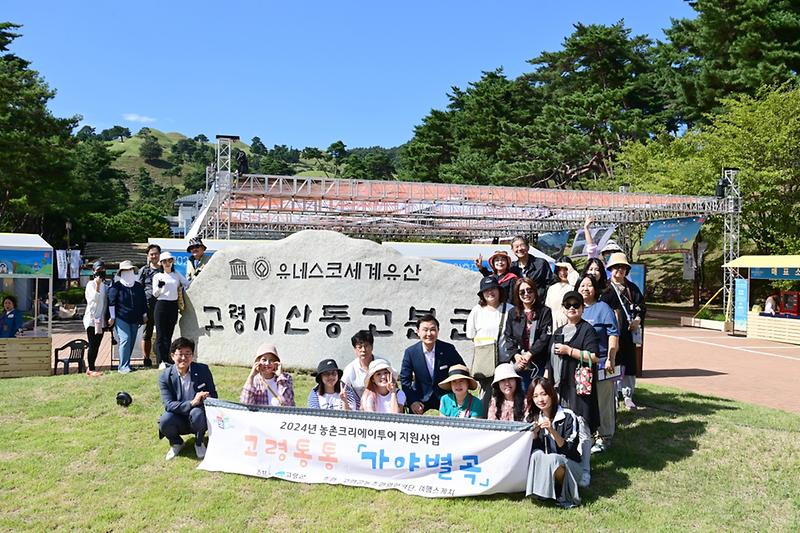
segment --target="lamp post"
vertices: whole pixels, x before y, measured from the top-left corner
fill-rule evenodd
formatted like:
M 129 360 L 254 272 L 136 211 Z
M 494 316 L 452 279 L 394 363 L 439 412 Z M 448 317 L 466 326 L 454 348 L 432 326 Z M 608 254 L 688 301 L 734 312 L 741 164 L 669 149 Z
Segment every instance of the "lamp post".
M 66 260 L 67 274 L 67 289 L 71 288 L 70 287 L 71 279 L 71 264 L 70 233 L 72 226 L 71 222 L 68 219 L 65 223 L 65 225 L 67 236 Z

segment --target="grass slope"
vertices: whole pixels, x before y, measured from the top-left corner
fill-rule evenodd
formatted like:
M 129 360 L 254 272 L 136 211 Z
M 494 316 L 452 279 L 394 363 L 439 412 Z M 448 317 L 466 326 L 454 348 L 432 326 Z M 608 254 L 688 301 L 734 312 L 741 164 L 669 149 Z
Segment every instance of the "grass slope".
M 165 463 L 166 441 L 157 441 L 156 420 L 162 411 L 157 392 L 157 370 L 148 370 L 125 376 L 110 374 L 94 379 L 79 375 L 1 380 L 0 390 L 0 530 L 163 531 L 265 531 L 287 530 L 464 531 L 577 530 L 620 531 L 679 530 L 719 531 L 750 530 L 797 531 L 800 527 L 800 417 L 783 412 L 658 387 L 642 387 L 637 394 L 641 411 L 622 414 L 613 448 L 594 459 L 592 487 L 582 491 L 584 506 L 565 512 L 547 503 L 533 502 L 518 495 L 439 500 L 408 496 L 398 492 L 323 485 L 307 485 L 235 475 L 199 471 L 192 447 L 170 463 Z M 213 368 L 221 398 L 236 399 L 247 369 L 217 366 Z M 313 379 L 295 374 L 296 396 L 303 405 Z M 135 402 L 126 410 L 115 405 L 115 393 L 129 390 Z

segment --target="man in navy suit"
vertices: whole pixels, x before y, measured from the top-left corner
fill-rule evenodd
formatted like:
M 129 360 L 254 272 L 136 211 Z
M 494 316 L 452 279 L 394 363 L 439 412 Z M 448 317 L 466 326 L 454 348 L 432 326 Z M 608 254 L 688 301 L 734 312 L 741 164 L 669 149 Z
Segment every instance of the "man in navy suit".
M 412 413 L 417 414 L 422 414 L 429 409 L 438 409 L 440 404 L 440 397 L 448 392 L 440 388 L 437 384 L 448 377 L 448 370 L 450 366 L 457 364 L 464 365 L 464 361 L 452 344 L 438 340 L 439 322 L 432 314 L 426 314 L 419 319 L 417 325 L 417 334 L 421 341 L 407 348 L 404 353 L 400 375 L 400 380 Z
M 182 434 L 195 434 L 195 448 L 198 459 L 203 459 L 207 450 L 202 440 L 208 428 L 204 408 L 204 400 L 209 397 L 217 398 L 217 393 L 211 372 L 208 366 L 200 363 L 193 362 L 194 341 L 181 337 L 172 342 L 170 349 L 175 364 L 165 369 L 159 376 L 159 385 L 161 398 L 165 411 L 159 421 L 160 436 L 169 438 L 170 449 L 167 453 L 166 460 L 171 460 L 180 453 L 184 446 Z

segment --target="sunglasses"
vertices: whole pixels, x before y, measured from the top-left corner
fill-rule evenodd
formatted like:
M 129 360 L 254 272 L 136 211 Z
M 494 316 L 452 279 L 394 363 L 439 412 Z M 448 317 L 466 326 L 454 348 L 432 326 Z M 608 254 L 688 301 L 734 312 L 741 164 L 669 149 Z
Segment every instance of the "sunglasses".
M 534 289 L 530 288 L 523 288 L 518 291 L 520 295 L 528 294 L 532 294 L 536 292 Z
M 562 306 L 566 309 L 579 309 L 583 306 L 577 303 L 566 303 Z

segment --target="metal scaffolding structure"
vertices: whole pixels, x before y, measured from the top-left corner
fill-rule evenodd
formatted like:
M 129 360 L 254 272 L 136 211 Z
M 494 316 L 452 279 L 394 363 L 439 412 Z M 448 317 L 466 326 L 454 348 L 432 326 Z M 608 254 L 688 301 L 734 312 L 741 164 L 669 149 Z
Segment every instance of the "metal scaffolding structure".
M 740 169 L 732 168 L 723 168 L 721 177 L 718 187 L 718 196 L 723 196 L 726 205 L 724 221 L 723 264 L 727 264 L 739 257 L 740 216 L 741 212 L 741 196 L 737 176 Z M 733 303 L 735 291 L 735 282 L 737 275 L 737 268 L 723 268 L 723 308 L 727 321 L 733 321 Z
M 221 169 L 219 164 L 215 184 L 215 204 L 198 219 L 192 233 L 208 238 L 261 239 L 279 238 L 303 229 L 330 229 L 356 237 L 391 238 L 458 239 L 465 240 L 581 228 L 586 216 L 591 215 L 598 224 L 639 224 L 673 217 L 728 215 L 733 207 L 729 198 L 614 192 L 546 189 L 345 179 L 247 174 L 242 176 Z M 738 221 L 738 211 L 733 216 Z

